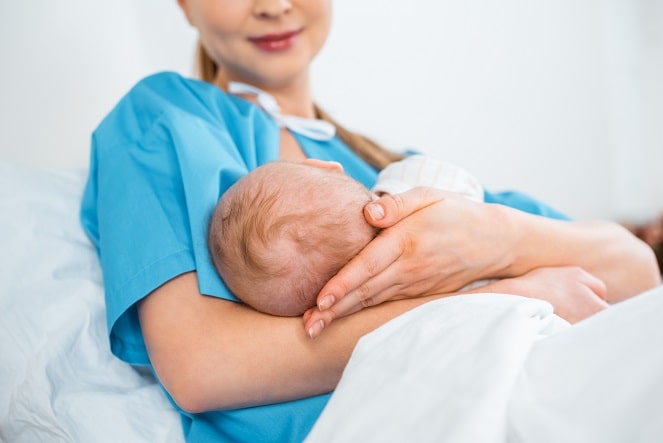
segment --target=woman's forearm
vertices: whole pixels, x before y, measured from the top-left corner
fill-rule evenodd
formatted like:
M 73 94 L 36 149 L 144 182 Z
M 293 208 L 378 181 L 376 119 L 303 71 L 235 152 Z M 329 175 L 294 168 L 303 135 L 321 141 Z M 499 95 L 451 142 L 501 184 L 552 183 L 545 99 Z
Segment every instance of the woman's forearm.
M 414 307 L 426 302 L 425 298 L 386 303 L 337 321 L 318 339 L 312 340 L 305 334 L 301 318 L 274 317 L 259 313 L 237 303 L 199 295 L 195 273 L 189 273 L 175 278 L 158 289 L 141 302 L 139 309 L 141 324 L 151 360 L 158 377 L 180 407 L 191 412 L 242 407 L 286 401 L 326 393 L 334 389 L 358 339 L 385 322 Z
M 550 219 L 498 207 L 494 209 L 508 211 L 511 225 L 511 232 L 515 240 L 509 262 L 507 274 L 514 276 L 521 275 L 534 268 L 556 266 L 579 266 L 602 280 L 607 286 L 607 301 L 612 302 L 620 301 L 654 287 L 662 281 L 653 250 L 618 224 L 602 221 L 589 221 L 569 222 Z

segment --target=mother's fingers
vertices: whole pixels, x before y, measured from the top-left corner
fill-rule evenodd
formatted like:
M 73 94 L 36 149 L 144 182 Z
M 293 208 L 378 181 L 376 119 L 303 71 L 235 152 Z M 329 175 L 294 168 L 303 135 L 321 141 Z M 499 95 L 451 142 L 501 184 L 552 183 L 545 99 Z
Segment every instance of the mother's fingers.
M 558 268 L 567 273 L 576 281 L 588 288 L 597 296 L 604 301 L 607 299 L 607 286 L 601 279 L 579 267 L 575 266 L 568 266 L 566 267 Z
M 402 253 L 402 244 L 387 231 L 383 231 L 323 286 L 317 298 L 317 304 L 321 311 L 330 308 L 352 291 L 382 272 L 400 257 Z M 371 296 L 375 294 L 367 294 Z
M 604 301 L 608 300 L 607 299 L 608 293 L 608 288 L 603 280 L 589 273 L 582 270 L 583 274 L 581 278 L 582 283 L 587 286 L 590 290 Z
M 418 187 L 401 194 L 387 194 L 367 204 L 364 209 L 364 215 L 367 221 L 372 225 L 379 228 L 386 228 L 394 225 L 406 217 L 415 212 L 442 200 L 451 194 L 434 188 L 426 187 Z
M 380 303 L 394 295 L 394 291 L 388 291 L 385 287 L 393 284 L 393 274 L 398 272 L 389 272 L 389 269 L 401 255 L 403 250 L 402 243 L 387 231 L 383 231 L 356 256 L 325 284 L 317 298 L 317 307 L 306 312 L 304 316 L 305 329 L 311 338 L 315 338 L 328 325 L 336 318 L 348 315 L 361 310 L 363 307 Z
M 304 326 L 306 331 L 310 338 L 315 338 L 320 335 L 327 325 L 337 318 L 336 308 L 344 312 L 348 315 L 361 310 L 361 304 L 356 304 L 354 298 L 355 297 L 344 297 L 334 308 L 322 311 L 315 307 L 308 310 L 304 315 Z
M 356 289 L 349 292 L 328 309 L 322 310 L 316 307 L 309 310 L 304 314 L 304 321 L 305 329 L 310 337 L 314 338 L 321 333 L 323 329 L 327 326 L 334 320 L 354 313 L 364 308 L 376 305 L 389 300 L 395 300 L 405 298 L 401 293 L 404 285 L 389 283 L 394 281 L 390 271 L 387 271 L 370 280 Z
M 590 273 L 586 273 L 585 280 L 584 282 L 590 289 L 593 292 L 604 301 L 608 300 L 607 299 L 607 287 L 603 280 L 602 280 Z

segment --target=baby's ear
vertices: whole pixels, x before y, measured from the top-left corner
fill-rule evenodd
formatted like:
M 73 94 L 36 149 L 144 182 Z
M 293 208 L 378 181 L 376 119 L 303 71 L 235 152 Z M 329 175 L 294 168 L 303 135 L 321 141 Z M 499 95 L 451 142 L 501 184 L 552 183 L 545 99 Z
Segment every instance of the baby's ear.
M 328 161 L 316 159 L 308 158 L 301 163 L 311 166 L 323 169 L 340 172 L 344 172 L 343 166 L 339 162 L 333 161 Z

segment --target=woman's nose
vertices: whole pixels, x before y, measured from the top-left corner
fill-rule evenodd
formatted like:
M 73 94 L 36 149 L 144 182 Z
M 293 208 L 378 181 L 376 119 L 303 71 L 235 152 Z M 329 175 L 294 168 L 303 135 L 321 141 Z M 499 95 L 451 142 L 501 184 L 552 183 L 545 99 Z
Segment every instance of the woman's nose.
M 292 0 L 254 0 L 253 12 L 256 17 L 270 19 L 278 18 L 287 13 L 292 9 Z

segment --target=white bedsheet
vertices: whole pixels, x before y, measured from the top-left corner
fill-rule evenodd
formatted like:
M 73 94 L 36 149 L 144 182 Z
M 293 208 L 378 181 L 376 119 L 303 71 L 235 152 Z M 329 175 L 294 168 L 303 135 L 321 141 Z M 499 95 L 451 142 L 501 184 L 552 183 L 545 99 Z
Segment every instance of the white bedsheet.
M 111 355 L 108 344 L 100 270 L 93 249 L 78 223 L 78 211 L 84 180 L 83 172 L 48 172 L 0 162 L 0 324 L 0 440 L 7 442 L 183 442 L 180 420 L 151 376 L 143 375 Z
M 311 442 L 399 442 L 403 441 L 473 443 L 487 442 L 588 443 L 663 442 L 663 286 L 571 326 L 553 315 L 547 303 L 515 296 L 488 294 L 453 297 L 424 305 L 398 318 L 363 338 L 355 350 L 338 387 L 307 439 Z

